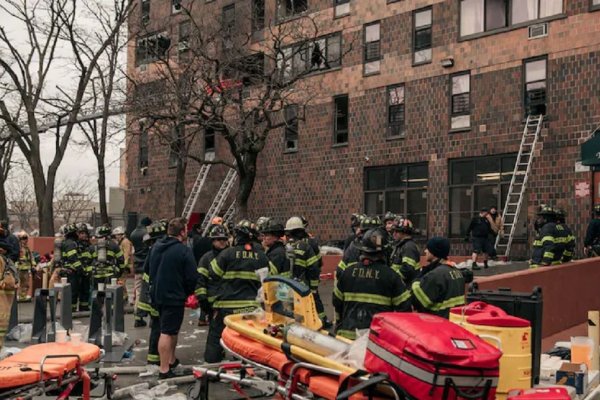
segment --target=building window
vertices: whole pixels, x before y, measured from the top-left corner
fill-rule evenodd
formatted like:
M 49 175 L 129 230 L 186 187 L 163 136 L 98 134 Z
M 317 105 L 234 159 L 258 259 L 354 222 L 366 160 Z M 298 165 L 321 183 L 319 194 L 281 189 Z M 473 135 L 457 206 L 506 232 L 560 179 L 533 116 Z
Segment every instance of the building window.
M 592 0 L 592 10 L 596 10 L 600 9 L 600 0 Z
M 178 51 L 180 55 L 189 53 L 190 44 L 191 22 L 189 21 L 184 21 L 179 24 L 179 32 Z
M 141 22 L 143 25 L 147 25 L 150 21 L 150 0 L 141 0 Z
M 426 234 L 427 226 L 427 202 L 428 168 L 427 162 L 419 164 L 408 164 L 369 168 L 365 169 L 364 182 L 364 210 L 366 214 L 383 216 L 385 212 L 389 211 L 409 218 L 417 228 Z
M 172 12 L 173 14 L 178 13 L 182 11 L 182 0 L 171 0 L 172 4 Z
M 207 127 L 204 131 L 204 149 L 205 153 L 214 152 L 216 147 L 215 132 L 213 128 L 209 127 Z
M 334 15 L 335 17 L 339 17 L 347 15 L 350 13 L 350 0 L 334 0 Z
M 509 0 L 462 0 L 460 12 L 460 36 L 466 36 L 478 33 L 490 31 L 508 26 L 509 4 Z
M 138 166 L 140 169 L 148 167 L 148 128 L 143 120 L 139 122 L 140 135 L 139 137 Z
M 512 0 L 512 24 L 516 24 L 556 15 L 562 13 L 563 9 L 563 0 Z
M 137 40 L 136 45 L 136 64 L 139 65 L 146 64 L 160 59 L 164 59 L 171 44 L 170 39 L 165 34 L 161 33 L 148 36 Z
M 349 120 L 349 116 L 348 112 L 349 106 L 349 102 L 348 95 L 342 95 L 340 96 L 334 97 L 334 144 L 344 144 L 348 142 Z
M 541 59 L 526 60 L 524 65 L 525 75 L 524 101 L 526 113 L 534 115 L 545 114 L 546 112 L 546 89 L 547 67 L 547 61 L 545 58 Z
M 461 129 L 470 127 L 470 75 L 468 72 L 458 74 L 451 77 L 451 129 Z
M 450 237 L 464 237 L 471 219 L 478 214 L 481 208 L 495 206 L 501 211 L 504 207 L 514 169 L 517 156 L 513 154 L 505 155 L 491 156 L 463 159 L 450 160 L 449 195 L 450 203 L 449 207 L 450 221 Z M 521 237 L 525 236 L 527 231 L 527 206 L 522 204 L 520 221 L 516 233 Z
M 252 0 L 252 27 L 253 31 L 259 31 L 264 29 L 265 23 L 265 0 Z
M 431 61 L 432 57 L 432 8 L 415 11 L 414 16 L 414 27 L 413 48 L 414 58 L 413 60 L 415 64 L 427 63 Z
M 282 71 L 285 81 L 307 73 L 339 67 L 341 64 L 341 33 L 338 33 L 318 38 L 310 44 L 304 43 L 300 45 L 293 45 L 282 49 L 279 53 L 277 59 L 278 68 Z
M 399 85 L 397 86 L 388 87 L 387 91 L 388 101 L 388 137 L 403 137 L 405 134 L 405 90 L 404 85 Z
M 225 36 L 229 36 L 231 33 L 231 31 L 235 25 L 235 3 L 234 3 L 227 6 L 223 7 L 222 12 L 222 24 Z
M 279 20 L 289 18 L 293 16 L 304 12 L 308 10 L 308 0 L 277 0 L 277 16 Z
M 380 25 L 379 21 L 374 23 L 371 23 L 364 26 L 364 69 L 363 71 L 365 75 L 379 73 L 380 69 L 380 60 L 381 56 L 380 51 Z
M 286 125 L 284 132 L 285 150 L 286 152 L 297 151 L 298 147 L 298 120 L 297 116 L 298 112 L 298 106 L 294 104 L 295 105 L 287 105 L 284 110 L 284 116 Z

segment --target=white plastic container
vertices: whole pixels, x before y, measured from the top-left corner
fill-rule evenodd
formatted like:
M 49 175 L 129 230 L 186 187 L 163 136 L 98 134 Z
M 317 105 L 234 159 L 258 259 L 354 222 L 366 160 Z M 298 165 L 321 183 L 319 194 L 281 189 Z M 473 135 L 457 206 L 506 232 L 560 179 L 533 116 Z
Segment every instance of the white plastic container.
M 67 331 L 65 330 L 57 330 L 56 333 L 56 337 L 55 339 L 56 343 L 66 343 L 67 341 Z

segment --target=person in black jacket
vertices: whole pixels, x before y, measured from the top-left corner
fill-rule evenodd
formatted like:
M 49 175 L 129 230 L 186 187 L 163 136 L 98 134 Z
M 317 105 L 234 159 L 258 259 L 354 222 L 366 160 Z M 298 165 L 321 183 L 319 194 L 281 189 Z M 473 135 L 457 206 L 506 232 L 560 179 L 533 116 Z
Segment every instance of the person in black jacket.
M 488 257 L 493 258 L 497 255 L 496 254 L 491 238 L 493 235 L 493 231 L 490 223 L 489 210 L 486 208 L 482 208 L 478 216 L 473 218 L 467 230 L 466 234 L 465 241 L 471 240 L 473 245 L 472 262 L 472 270 L 479 270 L 480 268 L 477 264 L 477 258 L 479 254 L 482 254 L 484 259 L 484 268 L 488 268 Z
M 456 267 L 453 263 L 447 260 L 450 250 L 450 243 L 448 239 L 440 237 L 433 237 L 427 243 L 425 253 L 426 259 L 429 264 L 422 269 L 421 276 L 412 283 L 412 304 L 416 311 L 426 313 L 437 315 L 445 318 L 449 318 L 449 312 L 451 308 L 465 304 L 465 285 L 466 281 L 464 272 Z
M 210 307 L 208 300 L 208 281 L 214 281 L 217 287 L 215 300 L 212 306 L 214 311 L 207 338 L 204 357 L 206 363 L 213 363 L 220 362 L 224 357 L 224 351 L 220 343 L 221 335 L 225 327 L 224 318 L 228 315 L 236 313 L 251 312 L 259 307 L 257 296 L 261 283 L 260 276 L 268 273 L 270 265 L 268 259 L 260 247 L 254 244 L 254 229 L 251 222 L 247 220 L 241 220 L 234 228 L 235 241 L 233 246 L 224 250 L 211 262 L 207 277 L 201 274 L 199 276 L 199 287 L 206 289 L 197 296 L 201 309 L 207 311 Z
M 148 243 L 144 241 L 144 237 L 148 234 L 148 226 L 152 225 L 152 220 L 145 216 L 140 222 L 140 224 L 130 233 L 130 239 L 134 248 L 134 301 L 135 306 L 134 319 L 135 317 L 134 327 L 143 327 L 147 325 L 146 321 L 144 319 L 148 314 L 147 312 L 139 308 L 139 302 L 143 278 L 143 273 L 144 263 L 149 251 Z
M 409 286 L 419 273 L 421 250 L 412 237 L 414 230 L 412 222 L 408 219 L 400 218 L 395 220 L 394 219 L 393 232 L 394 245 L 392 254 L 390 258 L 391 262 L 391 268 L 400 275 L 404 283 Z
M 600 256 L 600 204 L 596 204 L 593 209 L 593 218 L 590 222 L 587 228 L 586 235 L 584 241 L 584 245 L 586 253 L 588 257 L 595 257 Z
M 350 230 L 351 228 L 351 234 L 346 238 L 344 242 L 343 248 L 344 252 L 352 243 L 356 238 L 357 236 L 357 232 L 359 231 L 360 223 L 361 219 L 365 216 L 358 214 L 352 214 L 351 219 Z
M 10 247 L 6 255 L 7 258 L 16 263 L 18 261 L 20 253 L 20 246 L 19 239 L 13 234 L 10 231 L 9 225 L 7 221 L 0 221 L 0 238 L 4 238 Z
M 167 229 L 167 237 L 156 242 L 149 256 L 150 286 L 150 292 L 152 304 L 157 306 L 160 316 L 160 329 L 161 333 L 158 345 L 160 360 L 159 380 L 176 376 L 171 369 L 179 364 L 175 356 L 175 350 L 177 342 L 177 338 L 184 316 L 184 307 L 187 297 L 194 293 L 195 285 L 198 279 L 198 274 L 195 261 L 191 249 L 184 244 L 187 239 L 186 218 L 175 218 L 170 220 Z
M 212 225 L 208 233 L 208 237 L 212 242 L 212 249 L 203 255 L 199 261 L 197 270 L 200 275 L 197 283 L 195 292 L 196 296 L 206 295 L 208 301 L 208 305 L 202 309 L 198 321 L 198 326 L 207 326 L 212 318 L 212 307 L 216 294 L 218 288 L 213 280 L 210 279 L 209 272 L 211 262 L 226 248 L 229 246 L 229 236 L 226 228 L 222 225 Z M 209 280 L 204 284 L 205 280 Z
M 284 228 L 282 224 L 269 220 L 269 222 L 265 224 L 259 229 L 262 236 L 262 244 L 271 263 L 270 269 L 270 274 L 274 275 L 278 275 L 291 278 L 290 262 L 286 255 L 286 248 L 281 239 L 284 235 Z
M 201 228 L 201 224 L 195 224 L 191 231 L 191 245 L 196 264 L 198 263 L 201 257 L 212 249 L 212 241 L 207 237 L 203 236 Z
M 399 275 L 387 265 L 385 252 L 386 236 L 382 230 L 378 229 L 367 230 L 358 246 L 361 255 L 359 263 L 349 266 L 337 281 L 335 286 L 332 300 L 336 315 L 336 334 L 349 339 L 356 339 L 356 329 L 368 329 L 374 315 L 381 312 L 402 311 L 411 311 L 410 293 L 406 288 Z

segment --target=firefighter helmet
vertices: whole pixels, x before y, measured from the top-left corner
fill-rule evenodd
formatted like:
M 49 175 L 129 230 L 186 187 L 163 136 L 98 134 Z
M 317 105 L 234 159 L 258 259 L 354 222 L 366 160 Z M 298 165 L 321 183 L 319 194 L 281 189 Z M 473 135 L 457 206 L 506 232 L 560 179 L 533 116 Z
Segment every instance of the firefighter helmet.
M 256 221 L 256 226 L 258 230 L 258 231 L 262 233 L 263 228 L 264 228 L 269 225 L 270 219 L 269 217 L 261 216 Z
M 252 237 L 254 229 L 253 227 L 253 223 L 246 219 L 242 219 L 244 220 L 239 221 L 235 227 L 234 228 L 234 232 L 236 236 L 240 235 L 250 237 Z
M 287 222 L 286 221 L 285 231 L 301 230 L 305 230 L 304 224 L 302 218 L 301 218 L 297 216 L 292 216 L 294 217 L 289 218 Z
M 208 233 L 208 237 L 211 239 L 228 239 L 229 237 L 225 227 L 224 226 L 219 224 L 214 224 L 210 229 Z
M 377 216 L 372 217 L 368 216 L 366 216 L 361 220 L 360 224 L 360 228 L 365 231 L 371 229 L 380 228 L 382 225 L 380 218 Z
M 369 229 L 363 236 L 358 246 L 357 247 L 361 252 L 371 254 L 381 252 L 383 251 L 383 247 L 385 243 L 385 238 L 383 232 L 379 229 Z
M 413 224 L 409 219 L 401 218 L 396 218 L 394 221 L 393 229 L 396 231 L 407 234 L 409 234 L 409 235 L 414 233 L 414 228 Z
M 76 224 L 68 224 L 64 226 L 63 231 L 63 232 L 65 236 L 72 234 L 77 233 L 77 229 L 78 229 Z
M 356 228 L 360 226 L 360 220 L 362 219 L 362 215 L 358 214 L 352 214 L 351 217 L 350 222 L 351 220 L 351 226 L 352 228 Z
M 119 226 L 119 227 L 114 228 L 112 232 L 112 235 L 124 235 L 125 233 L 123 227 Z
M 213 218 L 212 217 L 211 224 L 214 225 L 222 225 L 223 223 L 223 218 L 218 216 Z
M 397 215 L 389 211 L 384 215 L 383 219 L 383 223 L 385 223 L 388 221 L 395 220 L 397 217 Z
M 543 204 L 539 206 L 537 213 L 538 216 L 554 216 L 556 215 L 556 211 L 550 206 L 545 204 Z
M 85 233 L 89 234 L 89 229 L 86 223 L 81 223 L 77 224 L 77 232 L 80 233 Z
M 150 237 L 150 239 L 157 239 L 165 235 L 166 233 L 166 225 L 164 224 L 160 221 L 151 224 L 148 228 L 148 233 Z
M 280 237 L 284 235 L 284 226 L 280 223 L 274 222 L 276 221 L 269 220 L 265 226 L 260 230 L 260 233 L 265 234 L 271 234 L 275 236 L 279 236 Z
M 97 228 L 96 231 L 95 236 L 98 237 L 108 237 L 112 234 L 112 230 L 110 226 L 110 225 L 105 224 Z

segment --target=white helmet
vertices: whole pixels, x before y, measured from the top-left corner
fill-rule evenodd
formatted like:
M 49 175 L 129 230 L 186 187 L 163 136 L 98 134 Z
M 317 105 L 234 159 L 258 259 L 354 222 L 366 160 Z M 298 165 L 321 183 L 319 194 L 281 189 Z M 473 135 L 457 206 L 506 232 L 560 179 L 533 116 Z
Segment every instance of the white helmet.
M 123 227 L 119 226 L 115 228 L 114 228 L 112 232 L 112 235 L 124 235 L 125 232 L 124 231 Z
M 285 228 L 286 231 L 290 231 L 294 230 L 299 229 L 305 230 L 304 224 L 301 218 L 297 216 L 293 216 L 287 220 Z

